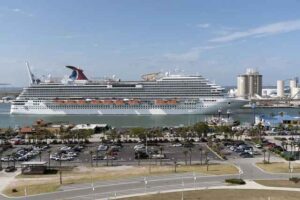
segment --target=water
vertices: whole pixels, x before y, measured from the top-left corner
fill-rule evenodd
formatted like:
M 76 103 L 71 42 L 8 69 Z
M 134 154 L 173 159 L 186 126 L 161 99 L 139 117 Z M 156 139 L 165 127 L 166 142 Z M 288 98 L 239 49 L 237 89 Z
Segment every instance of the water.
M 30 125 L 38 119 L 42 119 L 48 122 L 58 123 L 59 122 L 65 122 L 77 124 L 82 123 L 101 123 L 108 124 L 114 127 L 135 127 L 139 126 L 144 127 L 172 126 L 185 125 L 191 125 L 199 121 L 203 121 L 212 116 L 210 115 L 162 115 L 137 116 L 137 115 L 104 116 L 90 115 L 63 116 L 41 115 L 10 115 L 9 112 L 10 108 L 10 104 L 0 104 L 0 127 L 10 127 Z M 263 114 L 270 115 L 271 113 L 276 114 L 280 112 L 284 112 L 290 115 L 299 115 L 300 109 L 298 108 L 255 108 L 255 113 L 259 114 Z M 242 109 L 233 111 L 232 117 L 236 120 L 243 122 L 253 122 L 253 111 L 250 109 Z

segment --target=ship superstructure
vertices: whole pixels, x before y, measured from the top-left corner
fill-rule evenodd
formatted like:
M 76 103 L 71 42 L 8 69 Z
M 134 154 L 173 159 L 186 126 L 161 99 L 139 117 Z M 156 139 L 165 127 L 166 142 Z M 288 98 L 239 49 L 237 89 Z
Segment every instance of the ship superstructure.
M 25 88 L 22 92 L 12 104 L 11 109 L 11 114 L 86 114 L 109 115 L 121 115 L 125 114 L 146 115 L 179 114 L 212 114 L 217 113 L 220 109 L 225 110 L 238 108 L 247 103 L 243 100 L 231 98 L 227 98 L 224 93 L 224 89 L 201 76 L 173 75 L 169 73 L 164 74 L 156 73 L 144 75 L 142 81 L 123 81 L 116 79 L 109 79 L 98 81 L 92 81 L 87 78 L 81 69 L 71 66 L 66 66 L 73 71 L 68 79 L 60 82 L 48 80 L 46 81 L 40 81 L 29 71 L 31 82 L 30 86 Z

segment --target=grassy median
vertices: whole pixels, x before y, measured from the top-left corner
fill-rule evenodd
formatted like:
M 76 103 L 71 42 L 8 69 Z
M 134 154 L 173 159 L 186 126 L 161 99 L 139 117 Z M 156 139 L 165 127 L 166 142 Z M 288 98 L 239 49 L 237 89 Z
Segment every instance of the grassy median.
M 144 176 L 169 174 L 174 173 L 174 166 L 119 166 L 117 167 L 102 167 L 94 168 L 82 167 L 78 167 L 71 171 L 63 172 L 62 177 L 63 185 L 67 185 L 79 183 L 85 183 L 94 181 L 122 179 L 136 177 Z M 38 194 L 43 193 L 56 191 L 60 187 L 59 180 L 59 174 L 50 175 L 20 175 L 4 190 L 4 194 L 11 196 L 24 196 L 25 186 L 28 195 Z M 232 165 L 226 164 L 210 164 L 207 171 L 207 165 L 199 166 L 201 165 L 184 166 L 186 165 L 177 166 L 176 173 L 183 173 L 192 172 L 210 175 L 215 175 L 234 174 L 238 173 L 238 169 Z
M 208 190 L 192 191 L 188 191 L 183 193 L 183 199 L 192 200 L 248 200 L 269 200 L 267 199 L 276 200 L 299 200 L 300 192 L 281 191 L 261 190 L 225 190 Z M 182 195 L 181 191 L 176 193 L 168 193 L 153 195 L 135 197 L 127 198 L 122 199 L 124 200 L 168 200 L 181 199 Z
M 295 183 L 295 182 L 288 180 L 256 180 L 254 181 L 262 185 L 272 187 L 281 187 L 296 188 L 300 188 L 300 182 Z
M 270 163 L 266 164 L 262 163 L 256 163 L 256 167 L 257 166 L 263 170 L 267 172 L 276 173 L 289 173 L 289 163 L 287 162 L 273 162 L 275 163 Z M 293 173 L 300 173 L 300 164 L 296 164 L 292 163 L 291 165 L 293 168 Z

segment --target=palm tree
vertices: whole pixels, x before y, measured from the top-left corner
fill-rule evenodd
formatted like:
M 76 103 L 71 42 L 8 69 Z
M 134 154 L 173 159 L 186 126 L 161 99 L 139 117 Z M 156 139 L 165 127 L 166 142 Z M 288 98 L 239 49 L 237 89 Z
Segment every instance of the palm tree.
M 270 149 L 268 149 L 268 163 L 270 163 L 270 159 L 271 153 Z
M 190 166 L 192 163 L 192 148 L 189 148 L 189 152 L 190 162 Z
M 39 159 L 41 163 L 42 157 L 42 151 L 40 149 L 39 154 Z
M 160 160 L 160 165 L 162 165 L 162 159 L 163 151 L 164 149 L 162 145 L 159 149 L 160 149 L 160 155 L 161 153 Z
M 48 160 L 49 164 L 48 162 L 49 169 L 51 165 L 50 164 L 51 160 L 50 155 L 51 157 L 51 150 L 48 150 Z
M 185 158 L 185 165 L 187 165 L 187 157 L 188 151 L 186 150 L 183 151 Z
M 199 148 L 200 154 L 200 164 L 202 165 L 203 164 L 202 161 L 203 157 L 202 159 L 203 155 L 203 151 L 202 147 Z
M 2 154 L 3 154 L 2 150 L 0 150 L 0 170 L 2 170 Z
M 264 149 L 262 150 L 264 157 L 263 163 L 265 164 L 266 162 L 265 156 L 266 152 L 266 150 Z
M 11 156 L 11 157 L 13 161 L 13 165 L 15 168 L 16 160 L 16 153 L 12 153 Z
M 88 152 L 90 153 L 91 167 L 93 167 L 93 151 Z

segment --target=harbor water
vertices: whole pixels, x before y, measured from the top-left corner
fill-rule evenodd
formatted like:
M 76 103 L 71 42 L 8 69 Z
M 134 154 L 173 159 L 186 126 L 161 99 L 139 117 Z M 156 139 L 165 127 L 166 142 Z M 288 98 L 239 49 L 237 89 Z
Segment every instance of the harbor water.
M 10 108 L 10 104 L 0 103 L 0 127 L 12 127 L 30 125 L 38 119 L 42 119 L 48 122 L 57 123 L 62 123 L 60 122 L 69 123 L 80 124 L 82 123 L 91 124 L 95 123 L 100 124 L 107 124 L 116 127 L 156 127 L 173 126 L 188 125 L 192 125 L 200 121 L 204 121 L 213 115 L 147 115 L 143 116 L 133 115 L 104 116 L 98 115 L 61 115 L 57 116 L 49 115 L 11 115 L 9 112 Z M 289 115 L 299 115 L 300 109 L 298 108 L 256 108 L 254 111 L 250 108 L 246 108 L 244 109 L 234 110 L 231 115 L 234 120 L 238 120 L 243 123 L 246 122 L 253 123 L 254 118 L 254 114 L 259 114 L 270 115 L 274 114 L 276 115 L 282 112 Z

